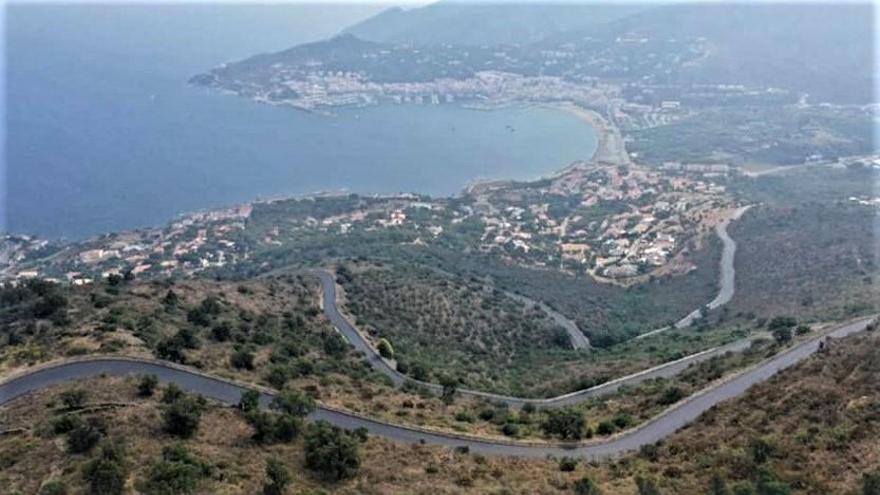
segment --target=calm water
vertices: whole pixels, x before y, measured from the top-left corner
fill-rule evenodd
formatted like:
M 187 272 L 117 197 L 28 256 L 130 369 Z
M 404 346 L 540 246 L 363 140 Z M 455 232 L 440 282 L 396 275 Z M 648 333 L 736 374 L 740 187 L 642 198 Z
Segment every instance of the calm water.
M 541 175 L 591 154 L 596 144 L 592 129 L 571 115 L 548 109 L 524 108 L 482 113 L 450 106 L 391 106 L 343 110 L 331 118 L 270 106 L 186 86 L 187 77 L 218 63 L 323 37 L 376 10 L 376 6 L 343 7 L 141 6 L 18 6 L 7 9 L 7 114 L 5 229 L 51 237 L 78 238 L 102 232 L 162 223 L 180 212 L 241 202 L 263 196 L 345 189 L 358 192 L 414 191 L 435 194 L 455 193 L 472 178 L 527 178 Z

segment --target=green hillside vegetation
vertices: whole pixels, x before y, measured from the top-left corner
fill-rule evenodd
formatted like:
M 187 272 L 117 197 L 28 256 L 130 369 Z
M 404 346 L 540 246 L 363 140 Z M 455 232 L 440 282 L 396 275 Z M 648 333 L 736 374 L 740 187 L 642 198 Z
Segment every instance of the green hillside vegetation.
M 120 488 L 151 493 L 283 493 L 300 495 L 321 493 L 360 494 L 456 494 L 460 493 L 579 494 L 583 493 L 689 495 L 718 494 L 814 494 L 875 495 L 880 475 L 880 385 L 875 378 L 880 371 L 880 338 L 875 334 L 833 341 L 826 351 L 704 414 L 697 422 L 656 445 L 617 460 L 599 463 L 570 459 L 519 459 L 489 457 L 419 444 L 405 445 L 321 426 L 300 425 L 291 439 L 264 442 L 254 435 L 259 431 L 246 409 L 224 407 L 160 386 L 151 397 L 139 394 L 138 379 L 98 378 L 79 384 L 41 391 L 3 407 L 2 413 L 8 433 L 0 437 L 0 481 L 9 494 L 118 493 Z M 181 399 L 198 402 L 200 411 L 192 438 L 181 438 L 168 432 L 166 411 Z M 69 438 L 92 438 L 79 453 L 72 453 Z M 83 398 L 70 404 L 72 395 Z

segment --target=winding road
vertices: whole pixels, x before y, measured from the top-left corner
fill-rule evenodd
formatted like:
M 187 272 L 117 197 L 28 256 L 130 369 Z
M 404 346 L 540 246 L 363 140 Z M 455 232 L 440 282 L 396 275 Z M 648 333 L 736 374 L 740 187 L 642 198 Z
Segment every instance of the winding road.
M 550 398 L 539 399 L 517 397 L 467 389 L 458 389 L 457 394 L 504 403 L 515 408 L 529 403 L 539 407 L 560 407 L 575 404 L 591 398 L 604 396 L 615 393 L 621 386 L 636 384 L 650 379 L 672 377 L 692 364 L 697 363 L 728 352 L 740 351 L 750 346 L 752 341 L 745 339 L 697 353 L 589 388 Z M 442 392 L 442 385 L 416 380 L 398 372 L 390 362 L 382 358 L 365 337 L 340 311 L 337 304 L 337 288 L 335 278 L 330 272 L 318 269 L 303 272 L 315 276 L 320 280 L 322 291 L 321 304 L 325 315 L 331 323 L 359 352 L 363 353 L 373 368 L 388 377 L 396 387 L 407 381 L 418 384 L 437 393 Z
M 800 344 L 740 374 L 706 389 L 678 403 L 642 425 L 608 439 L 582 443 L 556 444 L 494 441 L 382 422 L 320 405 L 310 419 L 326 421 L 345 428 L 366 428 L 370 433 L 400 442 L 430 444 L 450 447 L 467 446 L 471 451 L 486 454 L 523 457 L 576 456 L 599 460 L 616 456 L 656 442 L 695 420 L 699 415 L 720 402 L 740 395 L 753 385 L 769 378 L 777 372 L 802 360 L 814 353 L 825 336 L 821 336 Z M 0 382 L 0 406 L 26 394 L 50 386 L 104 374 L 115 376 L 134 374 L 155 374 L 162 382 L 172 382 L 189 391 L 229 404 L 237 403 L 241 394 L 249 386 L 198 372 L 175 364 L 153 360 L 118 357 L 97 357 L 72 360 L 40 367 Z M 871 319 L 866 318 L 840 327 L 825 335 L 836 338 L 842 337 L 864 330 Z M 271 392 L 262 390 L 261 404 L 267 406 L 272 396 Z

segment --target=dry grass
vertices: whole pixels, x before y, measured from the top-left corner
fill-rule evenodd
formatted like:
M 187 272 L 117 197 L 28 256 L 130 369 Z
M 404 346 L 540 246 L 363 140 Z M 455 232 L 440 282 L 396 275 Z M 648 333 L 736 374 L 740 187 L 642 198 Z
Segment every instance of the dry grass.
M 560 473 L 556 460 L 527 460 L 478 456 L 422 445 L 404 445 L 372 437 L 363 447 L 363 465 L 356 478 L 337 484 L 323 483 L 304 470 L 300 444 L 259 447 L 249 441 L 249 427 L 233 409 L 212 405 L 204 415 L 198 436 L 186 442 L 201 458 L 215 466 L 217 475 L 201 483 L 199 493 L 256 493 L 261 485 L 266 458 L 277 455 L 295 474 L 291 493 L 392 494 L 461 494 L 472 493 L 547 494 L 572 493 L 572 481 L 586 475 L 598 482 L 606 494 L 636 494 L 635 476 L 653 477 L 663 494 L 704 494 L 712 473 L 721 473 L 731 485 L 750 482 L 760 469 L 768 469 L 792 488 L 792 493 L 857 495 L 862 474 L 880 467 L 880 334 L 834 341 L 828 353 L 813 358 L 750 390 L 744 397 L 723 404 L 703 416 L 697 423 L 669 438 L 652 453 L 647 451 L 611 463 L 579 465 L 574 473 Z M 50 406 L 58 387 L 17 400 L 1 410 L 4 428 L 24 426 L 32 429 L 28 433 L 0 437 L 0 483 L 8 493 L 34 493 L 44 480 L 60 478 L 72 486 L 81 486 L 80 468 L 87 456 L 67 454 L 61 439 L 36 433 L 54 413 Z M 132 379 L 97 378 L 83 385 L 91 391 L 93 400 L 131 401 L 131 406 L 106 412 L 111 435 L 126 439 L 131 469 L 129 485 L 133 492 L 143 479 L 146 467 L 172 439 L 160 431 L 159 405 L 153 400 L 136 399 Z M 756 439 L 763 439 L 773 447 L 767 462 L 755 463 L 749 445 Z

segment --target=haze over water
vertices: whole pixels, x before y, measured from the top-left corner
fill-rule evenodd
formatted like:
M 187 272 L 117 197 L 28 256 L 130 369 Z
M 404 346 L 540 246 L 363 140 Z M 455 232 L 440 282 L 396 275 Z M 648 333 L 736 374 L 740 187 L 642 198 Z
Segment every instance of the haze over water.
M 483 112 L 448 106 L 388 106 L 342 110 L 331 118 L 262 104 L 185 85 L 189 76 L 223 62 L 324 37 L 378 9 L 374 6 L 43 6 L 13 6 L 7 10 L 6 195 L 3 202 L 6 230 L 49 237 L 81 238 L 98 233 L 163 223 L 181 212 L 233 204 L 268 196 L 346 189 L 357 192 L 417 192 L 450 195 L 475 178 L 533 178 L 592 155 L 596 142 L 592 129 L 572 115 L 545 108 L 522 108 Z

